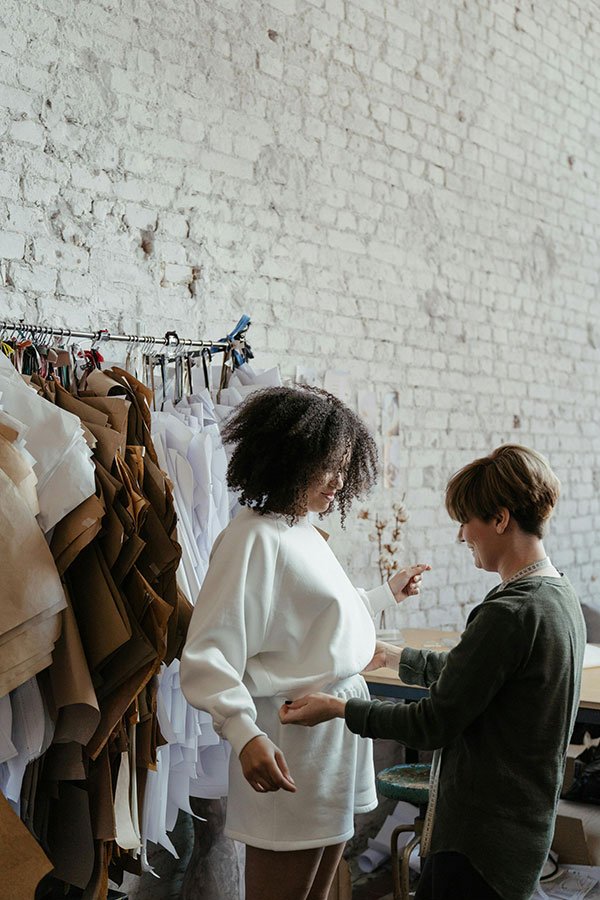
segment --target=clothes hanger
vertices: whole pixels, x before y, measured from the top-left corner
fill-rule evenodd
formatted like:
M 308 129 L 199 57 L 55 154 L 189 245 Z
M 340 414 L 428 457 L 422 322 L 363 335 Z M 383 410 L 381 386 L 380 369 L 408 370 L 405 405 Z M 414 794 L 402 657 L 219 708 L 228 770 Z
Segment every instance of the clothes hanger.
M 212 355 L 210 349 L 205 347 L 201 352 L 201 358 L 203 370 L 206 389 L 210 392 L 211 388 L 210 375 L 210 369 L 212 362 Z

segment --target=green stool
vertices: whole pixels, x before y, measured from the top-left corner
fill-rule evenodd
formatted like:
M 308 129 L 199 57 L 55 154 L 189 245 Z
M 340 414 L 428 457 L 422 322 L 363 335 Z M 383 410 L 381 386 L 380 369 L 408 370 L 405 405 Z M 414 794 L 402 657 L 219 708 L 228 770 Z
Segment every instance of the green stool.
M 431 764 L 405 764 L 391 767 L 380 771 L 376 777 L 376 783 L 379 793 L 392 800 L 407 802 L 419 806 L 419 812 L 413 823 L 397 826 L 391 835 L 391 854 L 394 900 L 410 900 L 409 871 L 409 859 L 414 848 L 420 843 L 429 797 L 429 781 L 431 769 Z M 398 859 L 398 837 L 402 832 L 412 832 L 416 834 L 403 849 L 401 860 Z

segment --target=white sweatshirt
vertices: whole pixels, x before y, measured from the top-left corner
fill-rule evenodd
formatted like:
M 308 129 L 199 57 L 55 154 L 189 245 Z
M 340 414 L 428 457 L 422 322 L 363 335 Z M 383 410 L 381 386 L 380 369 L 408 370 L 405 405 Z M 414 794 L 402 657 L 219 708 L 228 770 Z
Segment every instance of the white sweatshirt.
M 257 724 L 254 697 L 274 697 L 277 704 L 323 689 L 362 670 L 372 657 L 375 645 L 374 615 L 395 602 L 388 583 L 368 592 L 355 589 L 321 534 L 304 518 L 290 527 L 284 517 L 270 514 L 262 516 L 246 507 L 228 526 L 215 541 L 209 568 L 195 606 L 181 662 L 181 687 L 191 705 L 211 713 L 217 732 L 230 742 L 237 755 L 252 738 L 264 733 Z

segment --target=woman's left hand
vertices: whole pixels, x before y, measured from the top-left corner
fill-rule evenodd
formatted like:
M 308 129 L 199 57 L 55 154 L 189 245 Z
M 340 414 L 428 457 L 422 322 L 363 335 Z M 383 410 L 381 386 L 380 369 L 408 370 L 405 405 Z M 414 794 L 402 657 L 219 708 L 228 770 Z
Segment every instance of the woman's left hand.
M 430 564 L 417 564 L 400 570 L 393 575 L 388 582 L 397 604 L 401 602 L 410 596 L 419 595 L 423 572 L 431 570 Z
M 294 724 L 308 726 L 313 726 L 335 718 L 344 718 L 345 708 L 345 701 L 324 693 L 315 693 L 307 695 L 292 702 L 284 704 L 280 707 L 279 714 L 280 721 L 284 724 Z
M 370 662 L 364 667 L 363 671 L 370 671 L 385 667 L 398 670 L 403 647 L 386 642 L 381 641 L 377 641 L 374 654 Z

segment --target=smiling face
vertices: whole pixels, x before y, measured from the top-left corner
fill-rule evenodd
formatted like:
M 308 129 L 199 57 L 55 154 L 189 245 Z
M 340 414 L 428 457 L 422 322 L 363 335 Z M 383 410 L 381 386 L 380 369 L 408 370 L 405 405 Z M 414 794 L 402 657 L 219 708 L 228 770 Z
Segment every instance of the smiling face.
M 317 513 L 324 513 L 329 509 L 335 498 L 336 494 L 344 485 L 343 477 L 341 472 L 325 471 L 308 486 L 307 491 L 307 511 Z
M 324 513 L 330 509 L 337 493 L 343 488 L 345 476 L 348 466 L 350 453 L 349 451 L 343 456 L 341 461 L 333 462 L 314 478 L 307 488 L 307 512 Z
M 487 522 L 480 518 L 473 516 L 469 521 L 460 525 L 458 536 L 458 540 L 467 544 L 472 553 L 475 566 L 484 570 L 493 572 L 498 571 L 498 562 L 500 554 L 500 548 L 498 528 L 498 524 L 495 518 Z

